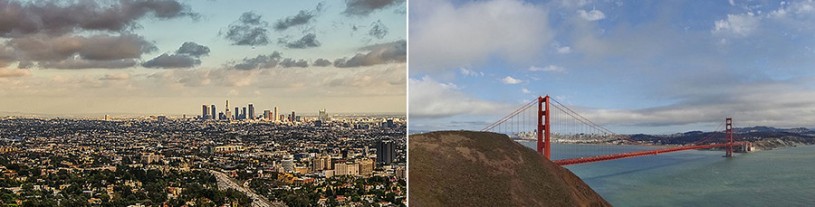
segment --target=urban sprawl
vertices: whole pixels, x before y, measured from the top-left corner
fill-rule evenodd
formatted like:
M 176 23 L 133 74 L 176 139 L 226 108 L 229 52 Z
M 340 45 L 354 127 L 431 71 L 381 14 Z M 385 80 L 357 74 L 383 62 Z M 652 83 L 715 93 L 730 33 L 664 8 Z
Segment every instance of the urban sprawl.
M 317 116 L 301 117 L 294 113 L 281 115 L 276 108 L 257 115 L 251 103 L 238 114 L 238 108 L 230 112 L 227 100 L 226 111 L 216 113 L 215 106 L 204 105 L 201 116 L 186 118 L 168 118 L 164 116 L 114 120 L 46 119 L 11 117 L 0 119 L 0 206 L 314 206 L 404 206 L 406 202 L 406 124 L 403 117 L 381 115 L 359 116 L 329 116 L 324 109 L 319 111 Z

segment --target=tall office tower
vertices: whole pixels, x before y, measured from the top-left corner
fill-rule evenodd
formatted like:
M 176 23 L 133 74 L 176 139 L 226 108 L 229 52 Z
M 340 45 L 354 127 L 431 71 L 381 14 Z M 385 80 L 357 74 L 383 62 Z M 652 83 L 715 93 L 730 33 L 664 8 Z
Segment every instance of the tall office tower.
M 270 121 L 271 119 L 271 111 L 269 110 L 264 110 L 263 115 L 263 119 L 267 120 L 265 121 Z
M 289 119 L 291 119 L 288 121 L 292 122 L 295 122 L 296 120 L 295 121 L 296 116 L 295 111 L 292 111 L 291 115 Z
M 211 106 L 211 114 L 210 112 L 212 119 L 216 120 L 220 118 L 217 116 L 216 107 L 213 103 Z
M 235 109 L 234 115 L 234 119 L 236 120 L 240 119 L 239 112 L 239 107 L 235 107 L 234 109 Z
M 255 112 L 254 107 L 252 103 L 249 103 L 248 106 L 248 118 L 252 120 L 256 119 L 255 118 Z
M 246 119 L 247 117 L 247 107 L 242 107 L 241 119 Z
M 280 120 L 278 111 L 278 107 L 275 106 L 274 109 L 274 120 L 275 122 L 279 122 Z
M 202 105 L 203 112 L 201 118 L 202 119 L 207 119 L 209 111 L 208 106 L 206 105 Z
M 394 158 L 395 151 L 394 144 L 391 140 L 382 140 L 377 144 L 376 148 L 377 152 L 377 163 L 381 165 L 388 165 L 392 163 Z
M 222 120 L 226 120 L 226 118 L 224 114 L 224 112 L 219 112 L 217 118 L 218 116 L 218 119 Z
M 326 109 L 321 109 L 323 110 L 319 110 L 319 112 L 318 119 L 322 122 L 326 122 L 327 120 Z
M 223 119 L 231 120 L 231 116 L 229 108 L 229 103 L 227 99 L 226 102 L 225 108 L 224 115 L 225 118 Z

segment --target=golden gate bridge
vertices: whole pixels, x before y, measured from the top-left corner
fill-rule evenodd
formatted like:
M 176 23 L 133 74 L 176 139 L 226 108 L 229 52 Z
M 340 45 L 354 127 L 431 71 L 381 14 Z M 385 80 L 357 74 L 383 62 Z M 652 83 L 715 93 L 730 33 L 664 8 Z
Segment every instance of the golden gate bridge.
M 717 133 L 712 133 L 690 144 L 650 150 L 627 152 L 601 153 L 597 155 L 557 159 L 552 161 L 552 141 L 564 143 L 591 144 L 604 144 L 610 146 L 610 144 L 636 144 L 637 141 L 632 140 L 627 136 L 618 134 L 591 121 L 570 108 L 547 95 L 543 97 L 539 97 L 525 104 L 509 114 L 481 130 L 507 134 L 513 139 L 528 140 L 536 140 L 537 144 L 536 149 L 538 153 L 557 164 L 562 165 L 568 165 L 603 161 L 690 150 L 724 148 L 726 158 L 733 157 L 734 147 L 748 152 L 751 146 L 750 142 L 736 142 L 734 136 L 732 118 L 726 118 L 724 124 L 724 137 L 720 140 L 716 138 Z

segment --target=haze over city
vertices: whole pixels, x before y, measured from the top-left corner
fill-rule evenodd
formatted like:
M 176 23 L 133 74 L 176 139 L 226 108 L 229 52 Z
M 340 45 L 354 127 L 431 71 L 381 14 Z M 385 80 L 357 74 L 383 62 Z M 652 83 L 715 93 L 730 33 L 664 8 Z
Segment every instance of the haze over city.
M 40 114 L 63 115 L 120 113 L 125 114 L 182 114 L 199 115 L 202 104 L 223 105 L 224 100 L 242 104 L 253 103 L 260 109 L 269 109 L 277 105 L 281 110 L 314 113 L 324 108 L 333 113 L 405 113 L 406 56 L 405 5 L 400 2 L 372 5 L 361 3 L 333 1 L 299 1 L 295 2 L 263 1 L 244 2 L 222 1 L 81 1 L 73 2 L 0 0 L 0 43 L 0 112 L 4 114 Z
M 570 106 L 589 119 L 618 133 L 673 133 L 694 130 L 713 131 L 728 116 L 733 117 L 736 126 L 811 127 L 815 120 L 815 92 L 813 83 L 815 59 L 815 40 L 811 37 L 814 31 L 815 4 L 811 1 L 484 1 L 440 1 L 416 0 L 410 2 L 410 104 L 411 130 L 480 129 L 540 95 L 550 95 L 556 100 Z

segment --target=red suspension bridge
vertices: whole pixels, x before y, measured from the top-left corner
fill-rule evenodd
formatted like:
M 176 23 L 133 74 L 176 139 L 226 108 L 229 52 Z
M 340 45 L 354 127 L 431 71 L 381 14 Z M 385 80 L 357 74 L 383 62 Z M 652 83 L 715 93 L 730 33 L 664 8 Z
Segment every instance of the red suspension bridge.
M 724 124 L 724 137 L 716 137 L 717 133 L 712 133 L 690 144 L 680 146 L 638 151 L 619 152 L 619 150 L 611 149 L 613 144 L 633 144 L 638 143 L 627 136 L 617 134 L 591 121 L 549 96 L 536 98 L 496 122 L 489 125 L 482 130 L 508 134 L 512 139 L 537 141 L 537 152 L 559 165 L 568 165 L 652 155 L 689 150 L 723 148 L 725 152 L 725 157 L 732 157 L 734 150 L 749 151 L 750 143 L 746 142 L 735 142 L 731 118 L 726 118 Z M 568 157 L 569 152 L 565 152 L 557 159 L 552 159 L 553 138 L 555 142 L 585 144 L 601 144 L 601 146 L 607 146 L 608 152 L 593 152 L 594 155 L 586 156 Z M 596 151 L 597 146 L 592 149 Z

